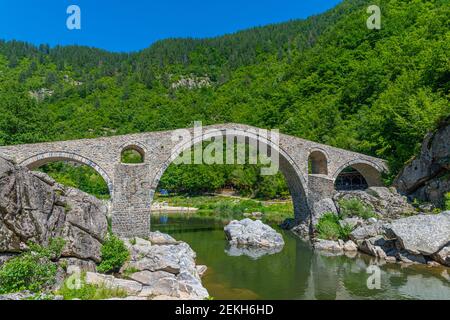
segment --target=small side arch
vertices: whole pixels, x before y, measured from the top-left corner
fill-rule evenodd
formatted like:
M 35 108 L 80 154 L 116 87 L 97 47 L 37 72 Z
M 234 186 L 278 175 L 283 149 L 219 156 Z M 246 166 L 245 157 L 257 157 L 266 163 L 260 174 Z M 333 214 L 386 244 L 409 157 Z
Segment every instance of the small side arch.
M 350 168 L 356 170 L 364 179 L 368 187 L 372 187 L 383 186 L 381 174 L 386 169 L 373 162 L 365 160 L 360 159 L 356 159 L 348 162 L 339 167 L 336 171 L 333 176 L 333 180 L 335 183 L 339 176 L 345 169 Z
M 44 152 L 46 153 L 41 153 L 28 158 L 20 163 L 20 165 L 25 166 L 31 170 L 38 168 L 44 165 L 52 162 L 63 161 L 71 161 L 82 164 L 86 165 L 92 168 L 104 179 L 108 186 L 109 191 L 112 198 L 113 192 L 113 184 L 112 180 L 109 176 L 104 169 L 101 168 L 98 164 L 91 160 L 82 156 L 78 155 L 74 153 L 66 152 Z
M 145 146 L 138 142 L 130 142 L 125 144 L 120 147 L 120 152 L 119 159 L 120 163 L 125 164 L 136 164 L 145 163 L 147 160 L 147 154 L 148 154 L 147 150 Z M 128 152 L 134 152 L 136 156 L 136 157 L 135 161 L 131 162 L 124 162 L 124 155 Z
M 308 173 L 311 174 L 315 174 L 328 175 L 328 157 L 325 151 L 324 151 L 320 149 L 313 149 L 310 153 L 310 154 L 308 158 Z

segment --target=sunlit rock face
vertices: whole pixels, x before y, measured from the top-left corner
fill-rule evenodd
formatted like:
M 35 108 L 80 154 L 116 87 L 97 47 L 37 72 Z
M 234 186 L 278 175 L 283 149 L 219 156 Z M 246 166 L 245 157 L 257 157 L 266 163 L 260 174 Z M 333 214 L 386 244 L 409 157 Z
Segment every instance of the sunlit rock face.
M 106 208 L 102 202 L 94 197 L 76 189 L 65 187 L 57 183 L 53 179 L 42 173 L 31 172 L 25 168 L 17 166 L 7 160 L 0 158 L 0 252 L 4 256 L 10 254 L 19 253 L 26 249 L 29 241 L 46 246 L 52 238 L 60 237 L 66 241 L 62 253 L 62 258 L 78 259 L 95 267 L 95 263 L 100 261 L 100 249 L 107 232 Z

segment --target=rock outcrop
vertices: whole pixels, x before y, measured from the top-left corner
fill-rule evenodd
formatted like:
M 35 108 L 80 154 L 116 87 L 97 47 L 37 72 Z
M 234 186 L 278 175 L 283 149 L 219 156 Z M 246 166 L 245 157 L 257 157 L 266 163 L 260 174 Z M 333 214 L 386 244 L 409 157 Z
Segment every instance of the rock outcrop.
M 209 296 L 207 291 L 202 285 L 200 272 L 205 273 L 205 266 L 196 266 L 195 260 L 196 255 L 189 245 L 181 241 L 177 241 L 168 235 L 158 232 L 150 234 L 151 241 L 138 238 L 124 240 L 127 247 L 130 252 L 130 261 L 126 262 L 119 272 L 120 277 L 89 272 L 86 275 L 86 283 L 106 286 L 110 288 L 117 288 L 126 292 L 128 300 L 151 299 L 168 299 L 201 300 Z
M 64 187 L 45 174 L 36 172 L 31 172 L 27 169 L 16 165 L 0 157 L 0 253 L 3 257 L 20 252 L 27 248 L 28 241 L 46 246 L 52 238 L 61 237 L 66 241 L 61 257 L 69 259 L 69 261 L 80 260 L 91 266 L 100 261 L 100 249 L 107 232 L 106 208 L 103 202 L 92 196 L 73 188 Z
M 374 224 L 365 224 L 356 228 L 350 235 L 351 240 L 345 243 L 341 240 L 337 241 L 323 240 L 319 239 L 314 241 L 313 245 L 316 250 L 325 251 L 329 252 L 335 255 L 339 255 L 356 250 L 386 261 L 391 263 L 396 262 L 410 264 L 416 263 L 434 265 L 440 265 L 450 266 L 450 212 L 446 212 L 439 214 L 422 214 L 396 220 L 389 222 L 378 222 Z
M 378 187 L 371 187 L 366 190 L 350 191 L 343 191 L 335 193 L 333 199 L 339 213 L 339 202 L 342 200 L 357 199 L 374 211 L 379 217 L 393 219 L 398 218 L 407 214 L 415 212 L 414 208 L 408 201 L 406 197 L 399 194 L 394 188 Z
M 412 254 L 430 256 L 438 252 L 445 246 L 450 243 L 450 211 L 448 211 L 443 213 L 434 215 L 419 215 L 405 218 L 393 221 L 389 226 L 385 227 L 386 238 L 396 240 L 399 242 L 399 246 Z
M 224 228 L 225 233 L 230 245 L 263 248 L 270 248 L 284 246 L 284 241 L 282 236 L 272 228 L 258 220 L 252 220 L 247 218 L 240 221 L 233 220 L 226 226 Z
M 443 197 L 446 192 L 450 192 L 450 117 L 448 117 L 435 132 L 430 133 L 426 136 L 421 148 L 420 154 L 416 157 L 399 173 L 394 182 L 394 186 L 402 193 L 407 195 L 412 198 L 416 198 L 422 201 L 431 202 L 437 207 L 441 207 Z

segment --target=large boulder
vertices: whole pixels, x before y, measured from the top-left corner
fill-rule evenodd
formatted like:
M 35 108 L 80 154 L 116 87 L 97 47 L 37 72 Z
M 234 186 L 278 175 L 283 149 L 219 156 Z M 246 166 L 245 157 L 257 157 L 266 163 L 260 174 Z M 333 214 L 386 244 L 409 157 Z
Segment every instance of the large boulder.
M 29 241 L 46 246 L 52 238 L 62 237 L 66 242 L 62 255 L 68 257 L 99 262 L 101 243 L 106 236 L 107 230 L 106 208 L 103 202 L 83 192 L 73 188 L 68 188 L 58 184 L 53 179 L 42 173 L 31 172 L 26 168 L 15 165 L 11 162 L 0 157 L 0 253 L 19 253 L 26 248 Z
M 433 254 L 432 257 L 434 260 L 442 264 L 442 265 L 449 266 L 450 268 L 450 244 L 446 246 L 439 251 Z
M 397 218 L 409 213 L 411 213 L 415 211 L 412 205 L 408 203 L 408 201 L 406 197 L 399 194 L 394 188 L 378 187 L 371 187 L 366 190 L 346 191 L 337 192 L 333 198 L 337 207 L 339 208 L 339 202 L 342 200 L 356 199 L 362 202 L 366 206 L 372 210 L 381 217 L 386 218 Z
M 230 245 L 238 246 L 257 247 L 263 248 L 284 247 L 284 241 L 282 235 L 275 231 L 274 229 L 258 220 L 254 221 L 250 219 L 244 219 L 240 221 L 232 221 L 226 226 L 224 228 L 225 233 Z
M 379 235 L 383 233 L 383 226 L 384 226 L 382 222 L 376 222 L 378 223 L 370 224 L 366 224 L 358 227 L 354 230 L 352 231 L 349 238 L 355 242 L 357 242 L 360 240 L 365 240 Z
M 141 285 L 139 292 L 130 292 L 129 294 L 135 296 L 144 297 L 151 299 L 162 296 L 175 299 L 191 299 L 200 300 L 208 297 L 208 292 L 202 285 L 199 270 L 204 269 L 197 266 L 195 262 L 196 254 L 186 242 L 177 241 L 168 235 L 157 232 L 150 235 L 151 241 L 138 238 L 132 239 L 124 239 L 125 243 L 130 253 L 130 260 L 124 264 L 120 271 L 120 275 L 139 285 L 132 285 L 131 288 L 136 288 Z M 107 284 L 110 286 L 118 286 L 114 281 Z M 130 285 L 126 281 L 124 289 Z
M 338 211 L 334 202 L 333 199 L 329 198 L 325 198 L 320 200 L 313 203 L 311 212 L 312 216 L 312 222 L 313 226 L 316 226 L 320 219 L 325 213 L 329 213 L 338 214 Z
M 448 211 L 443 213 L 434 215 L 421 215 L 413 216 L 393 221 L 390 225 L 385 227 L 386 238 L 395 239 L 401 247 L 412 254 L 430 256 L 441 250 L 442 248 L 450 243 L 450 211 Z
M 422 144 L 421 153 L 406 165 L 396 178 L 393 185 L 401 192 L 408 195 L 412 198 L 417 198 L 423 201 L 429 201 L 439 208 L 442 204 L 442 200 L 445 193 L 450 191 L 450 179 L 448 174 L 450 171 L 450 117 L 448 117 L 435 132 L 427 134 Z

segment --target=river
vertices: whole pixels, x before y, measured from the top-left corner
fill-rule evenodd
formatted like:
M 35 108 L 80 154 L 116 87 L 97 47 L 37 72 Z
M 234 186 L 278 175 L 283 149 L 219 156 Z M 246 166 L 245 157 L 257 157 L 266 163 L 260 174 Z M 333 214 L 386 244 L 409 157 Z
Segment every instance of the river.
M 406 267 L 396 264 L 384 264 L 368 272 L 368 267 L 376 263 L 374 258 L 363 254 L 358 254 L 354 257 L 340 256 L 330 256 L 314 251 L 309 244 L 287 231 L 280 230 L 285 241 L 285 246 L 281 252 L 256 259 L 245 256 L 229 256 L 227 242 L 223 231 L 224 221 L 208 218 L 191 217 L 173 214 L 169 216 L 152 216 L 152 229 L 167 233 L 179 240 L 187 242 L 197 254 L 197 263 L 206 265 L 208 270 L 202 280 L 210 295 L 216 299 L 323 299 L 327 300 L 348 299 L 450 299 L 450 269 L 417 265 Z M 379 288 L 369 289 L 368 282 L 376 287 L 378 270 L 380 275 Z

